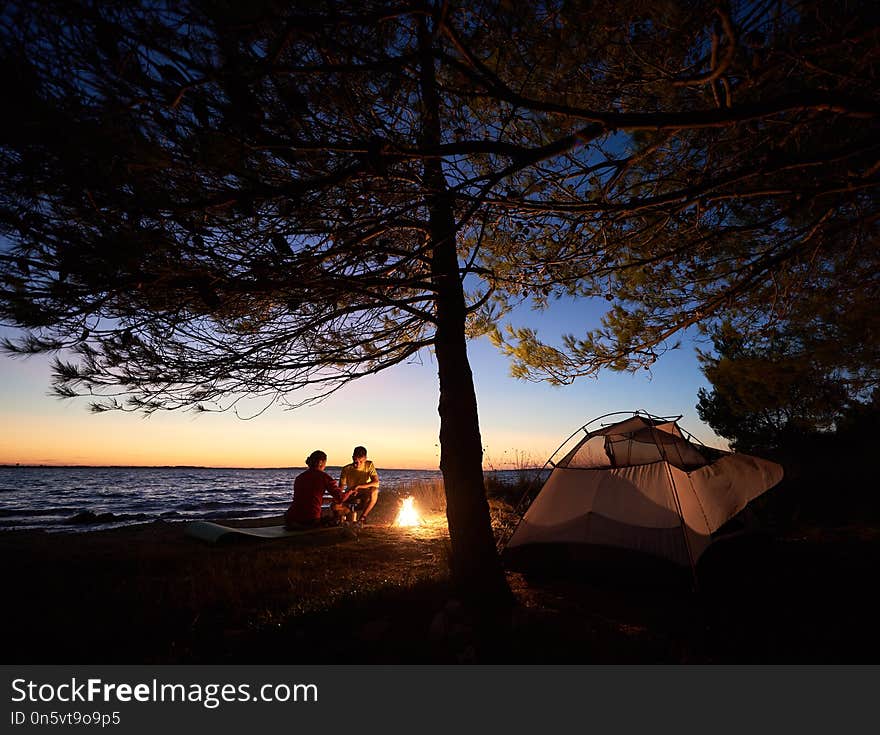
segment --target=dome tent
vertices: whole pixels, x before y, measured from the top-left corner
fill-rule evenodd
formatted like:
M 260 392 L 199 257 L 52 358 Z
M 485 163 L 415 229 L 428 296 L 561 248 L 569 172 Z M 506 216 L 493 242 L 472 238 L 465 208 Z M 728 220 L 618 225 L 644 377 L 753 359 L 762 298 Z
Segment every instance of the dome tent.
M 698 559 L 712 542 L 712 534 L 753 500 L 782 480 L 781 465 L 745 454 L 725 452 L 702 445 L 677 425 L 679 417 L 663 418 L 637 411 L 614 423 L 591 430 L 587 429 L 601 419 L 621 414 L 608 414 L 592 421 L 571 435 L 547 462 L 552 472 L 534 499 L 523 504 L 527 509 L 504 547 L 507 556 L 533 548 L 554 545 L 598 545 L 647 553 L 695 570 Z M 564 449 L 583 432 L 570 451 Z

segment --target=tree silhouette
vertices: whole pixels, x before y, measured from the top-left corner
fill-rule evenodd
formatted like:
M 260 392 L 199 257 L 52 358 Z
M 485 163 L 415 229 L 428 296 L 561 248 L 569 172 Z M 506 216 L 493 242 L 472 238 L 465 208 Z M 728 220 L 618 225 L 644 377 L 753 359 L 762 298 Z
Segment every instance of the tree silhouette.
M 702 370 L 712 385 L 711 391 L 699 389 L 698 412 L 701 418 L 721 436 L 728 438 L 734 448 L 749 452 L 763 452 L 776 449 L 795 438 L 819 431 L 832 429 L 845 410 L 858 396 L 847 391 L 846 381 L 839 371 L 815 359 L 806 342 L 794 334 L 778 333 L 759 342 L 746 340 L 727 324 L 713 338 L 713 351 L 701 354 Z
M 551 213 L 587 244 L 548 261 L 546 250 L 515 264 L 521 273 L 551 274 L 547 282 L 565 283 L 573 294 L 606 298 L 612 303 L 600 327 L 565 337 L 560 347 L 544 342 L 533 330 L 496 331 L 495 339 L 513 358 L 516 375 L 564 383 L 606 367 L 625 370 L 647 367 L 689 331 L 716 332 L 725 321 L 741 334 L 769 337 L 781 325 L 818 323 L 822 330 L 811 343 L 826 352 L 845 351 L 848 370 L 878 369 L 877 341 L 880 250 L 877 246 L 878 128 L 877 52 L 880 39 L 876 13 L 871 3 L 848 3 L 846 12 L 820 2 L 664 6 L 642 22 L 623 26 L 629 66 L 600 66 L 601 80 L 618 94 L 610 112 L 575 109 L 576 105 L 547 104 L 542 107 L 619 133 L 609 139 L 619 146 L 580 168 L 588 186 L 554 189 L 554 196 L 520 203 L 538 219 Z M 678 50 L 690 47 L 692 66 Z
M 627 369 L 650 364 L 679 332 L 727 314 L 742 328 L 763 325 L 821 278 L 830 283 L 842 273 L 875 274 L 876 98 L 877 29 L 869 3 L 855 2 L 845 15 L 815 3 L 649 4 L 631 1 L 582 3 L 432 2 L 297 3 L 203 1 L 162 6 L 133 1 L 109 4 L 10 2 L 2 17 L 2 54 L 8 77 L 3 100 L 9 124 L 3 140 L 0 227 L 11 243 L 2 256 L 2 319 L 29 331 L 10 351 L 73 353 L 55 363 L 55 390 L 60 396 L 93 395 L 95 410 L 231 409 L 244 396 L 299 405 L 432 348 L 438 365 L 441 462 L 447 493 L 454 579 L 470 599 L 507 599 L 509 595 L 494 545 L 483 485 L 477 404 L 466 349 L 466 338 L 488 333 L 514 358 L 514 375 L 564 382 L 604 367 Z M 541 308 L 560 295 L 607 298 L 612 303 L 604 327 L 553 348 L 529 330 L 501 331 L 501 318 L 523 300 Z

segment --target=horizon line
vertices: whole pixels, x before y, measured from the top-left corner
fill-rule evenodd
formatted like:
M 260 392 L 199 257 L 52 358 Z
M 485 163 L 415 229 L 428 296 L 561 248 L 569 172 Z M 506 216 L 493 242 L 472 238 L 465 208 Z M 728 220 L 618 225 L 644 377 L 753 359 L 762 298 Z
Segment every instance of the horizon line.
M 0 469 L 7 468 L 96 469 L 224 469 L 247 470 L 305 470 L 307 466 L 257 466 L 205 465 L 170 465 L 166 464 L 156 465 L 108 464 L 64 464 L 42 463 L 20 463 L 0 462 Z M 377 467 L 383 471 L 413 471 L 442 472 L 439 467 Z M 508 472 L 541 470 L 538 466 L 523 468 L 518 467 L 510 468 L 484 468 L 484 472 L 508 471 Z M 345 465 L 328 465 L 329 468 L 340 469 Z

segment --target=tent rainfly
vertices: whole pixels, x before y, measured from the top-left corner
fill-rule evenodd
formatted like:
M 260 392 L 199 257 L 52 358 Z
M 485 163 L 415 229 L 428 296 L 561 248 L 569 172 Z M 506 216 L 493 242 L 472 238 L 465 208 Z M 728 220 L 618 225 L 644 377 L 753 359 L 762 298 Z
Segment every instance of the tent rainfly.
M 586 428 L 608 415 L 595 419 L 570 437 L 547 462 L 554 469 L 520 521 L 505 547 L 511 551 L 534 545 L 576 545 L 589 544 L 622 548 L 648 553 L 694 569 L 701 554 L 710 546 L 713 533 L 754 499 L 781 481 L 783 473 L 781 465 L 745 454 L 724 452 L 701 445 L 677 425 L 678 418 L 660 418 L 638 411 L 623 420 L 589 432 Z M 586 433 L 558 462 L 553 461 L 582 430 Z

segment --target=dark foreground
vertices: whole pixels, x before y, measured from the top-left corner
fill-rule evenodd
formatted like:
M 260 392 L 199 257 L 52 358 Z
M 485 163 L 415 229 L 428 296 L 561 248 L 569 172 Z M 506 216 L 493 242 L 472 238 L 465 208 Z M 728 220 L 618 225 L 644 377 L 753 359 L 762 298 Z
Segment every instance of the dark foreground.
M 305 541 L 242 542 L 213 548 L 185 536 L 182 524 L 158 523 L 110 531 L 62 535 L 27 532 L 0 533 L 5 602 L 1 609 L 6 663 L 272 663 L 876 663 L 880 658 L 876 585 L 880 559 L 880 525 L 850 524 L 828 529 L 804 528 L 717 544 L 701 561 L 700 583 L 695 593 L 686 575 L 669 575 L 661 568 L 639 578 L 601 568 L 575 575 L 556 563 L 538 574 L 512 570 L 508 576 L 519 603 L 509 618 L 481 628 L 452 597 L 447 576 L 448 539 L 442 515 L 413 531 L 389 527 L 387 514 L 354 540 L 332 531 Z

